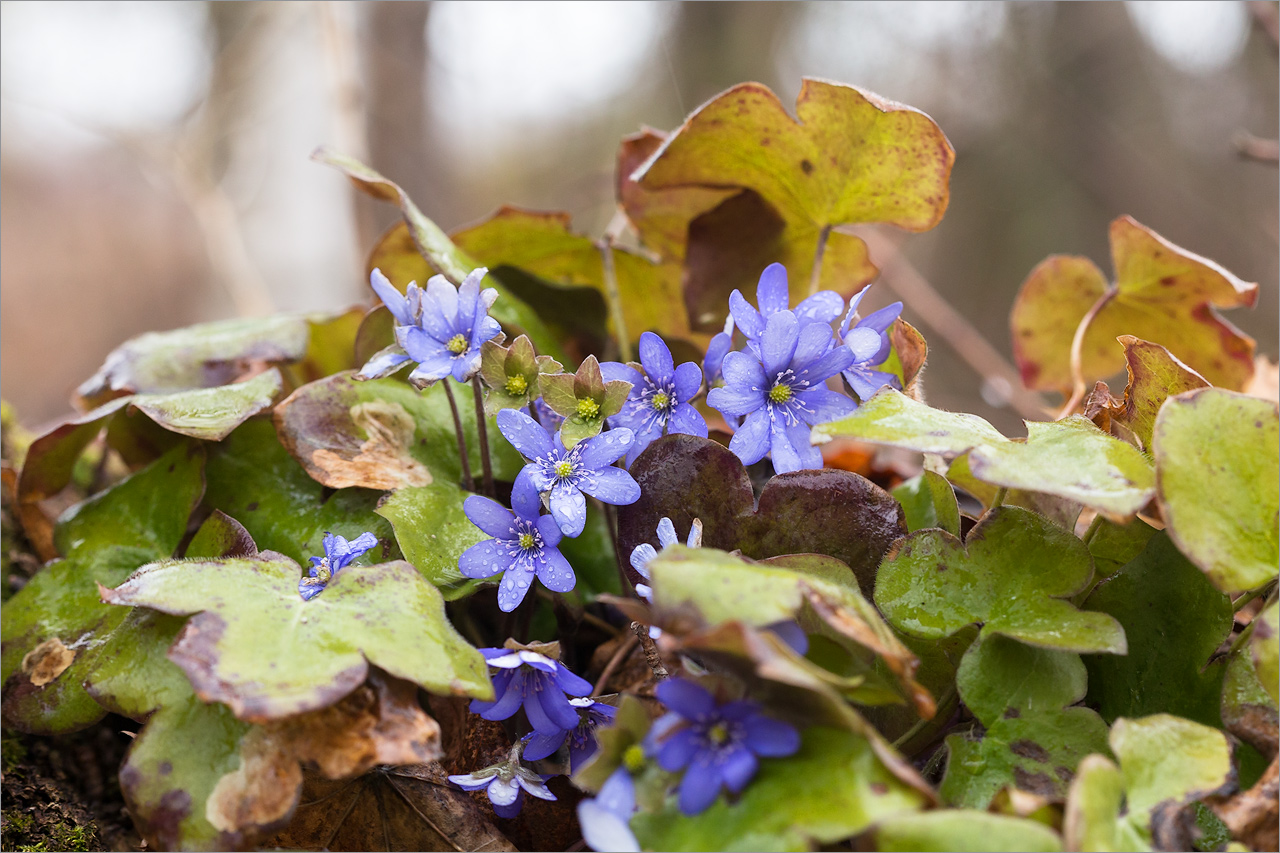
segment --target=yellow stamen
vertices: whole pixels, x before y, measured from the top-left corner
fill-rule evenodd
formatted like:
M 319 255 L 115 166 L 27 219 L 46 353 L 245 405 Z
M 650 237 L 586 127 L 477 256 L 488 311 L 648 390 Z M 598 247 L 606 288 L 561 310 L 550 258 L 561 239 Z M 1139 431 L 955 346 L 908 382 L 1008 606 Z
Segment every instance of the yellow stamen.
M 600 412 L 600 405 L 593 400 L 589 399 L 582 399 L 577 402 L 577 413 L 583 420 L 589 420 L 597 418 Z
M 770 400 L 776 404 L 782 404 L 788 402 L 792 397 L 793 393 L 791 387 L 783 383 L 779 382 L 772 387 L 768 394 Z
M 528 384 L 524 376 L 519 374 L 508 377 L 505 383 L 505 390 L 510 394 L 518 396 L 525 394 L 528 388 Z
M 622 762 L 629 772 L 633 774 L 639 773 L 645 766 L 646 760 L 643 748 L 640 744 L 633 744 L 624 751 Z
M 535 537 L 530 533 L 522 533 L 518 538 L 519 547 L 526 550 L 533 547 L 535 543 Z
M 729 734 L 725 725 L 721 723 L 717 723 L 708 730 L 708 737 L 711 742 L 716 745 L 722 745 L 728 740 Z
M 554 470 L 557 477 L 566 477 L 573 473 L 573 466 L 571 462 L 567 460 L 560 460 L 554 465 Z
M 446 345 L 446 349 L 455 354 L 460 354 L 466 351 L 468 347 L 467 339 L 462 334 L 457 334 L 450 339 Z
M 670 401 L 669 395 L 664 392 L 658 392 L 651 398 L 651 405 L 654 410 L 663 411 L 669 407 Z

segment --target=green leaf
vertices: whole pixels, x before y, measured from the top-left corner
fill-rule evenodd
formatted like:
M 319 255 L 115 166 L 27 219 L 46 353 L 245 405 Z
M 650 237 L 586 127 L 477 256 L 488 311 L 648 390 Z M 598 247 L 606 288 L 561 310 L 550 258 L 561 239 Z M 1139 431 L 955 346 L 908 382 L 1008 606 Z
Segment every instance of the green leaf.
M 1184 803 L 1223 789 L 1232 782 L 1231 749 L 1222 731 L 1167 714 L 1158 714 L 1138 719 L 1118 719 L 1112 727 L 1110 745 L 1119 762 L 1125 786 L 1128 813 L 1125 817 L 1141 832 L 1148 831 L 1151 814 L 1165 802 Z
M 357 559 L 358 563 L 398 557 L 393 530 L 387 521 L 374 513 L 380 494 L 366 489 L 343 489 L 332 493 L 310 477 L 279 443 L 271 421 L 255 420 L 246 423 L 211 450 L 208 466 L 205 505 L 238 520 L 261 549 L 276 551 L 304 564 L 309 556 L 323 555 L 323 533 L 332 532 L 352 539 L 369 530 L 378 537 L 382 546 Z
M 46 566 L 4 606 L 1 632 L 4 693 L 4 718 L 7 724 L 28 732 L 55 733 L 81 729 L 100 719 L 105 712 L 82 687 L 112 632 L 128 613 L 100 602 L 95 584 L 117 584 L 143 563 L 171 555 L 186 531 L 187 521 L 203 489 L 204 454 L 199 445 L 189 444 L 175 450 L 105 492 L 69 510 L 59 522 L 58 539 L 67 550 L 68 558 Z
M 1177 247 L 1126 215 L 1110 223 L 1110 240 L 1117 283 L 1110 287 L 1101 271 L 1086 257 L 1052 256 L 1036 267 L 1022 286 L 1011 315 L 1015 358 L 1028 388 L 1061 390 L 1071 388 L 1070 356 L 1072 340 L 1080 320 L 1109 289 L 1115 294 L 1094 318 L 1083 338 L 1082 365 L 1085 382 L 1115 374 L 1126 364 L 1123 353 L 1114 343 L 1119 335 L 1130 335 L 1161 345 L 1215 386 L 1240 390 L 1253 373 L 1254 341 L 1219 318 L 1214 309 L 1254 305 L 1258 285 L 1244 282 L 1211 261 Z
M 786 759 L 763 759 L 757 776 L 732 806 L 721 797 L 709 810 L 692 817 L 681 814 L 672 802 L 660 812 L 640 814 L 632 822 L 638 840 L 646 850 L 807 850 L 815 844 L 830 844 L 859 833 L 872 824 L 896 814 L 919 811 L 925 797 L 902 783 L 884 768 L 866 740 L 849 732 L 819 726 L 803 730 L 801 751 Z
M 925 114 L 854 87 L 805 78 L 797 100 L 795 120 L 771 91 L 757 83 L 745 83 L 726 91 L 697 109 L 632 176 L 643 191 L 738 187 L 745 190 L 704 213 L 695 206 L 684 209 L 701 215 L 687 224 L 688 247 L 685 253 L 685 293 L 692 317 L 700 324 L 704 314 L 723 318 L 726 297 L 734 287 L 752 293 L 762 268 L 776 260 L 788 268 L 794 293 L 801 294 L 809 281 L 818 240 L 825 238 L 826 248 L 819 286 L 850 292 L 876 275 L 861 239 L 829 229 L 840 224 L 887 222 L 912 231 L 925 231 L 937 224 L 947 205 L 954 151 L 937 125 Z M 682 196 L 680 202 L 700 205 L 712 199 Z M 649 217 L 639 215 L 642 241 Z
M 956 675 L 956 681 L 962 700 L 979 720 L 989 726 L 1003 717 L 1017 718 L 1058 711 L 1083 699 L 1086 691 L 1087 677 L 1085 666 L 1078 654 L 1032 646 L 997 635 L 978 638 L 965 654 Z
M 970 740 L 961 734 L 948 735 L 946 742 L 949 753 L 946 775 L 939 789 L 940 796 L 947 803 L 972 808 L 986 808 L 998 791 L 1010 785 L 1053 801 L 1063 801 L 1078 763 L 1088 754 L 1107 750 L 1107 726 L 1097 713 L 1087 708 L 1067 708 L 1023 717 L 1002 717 L 989 726 L 980 741 Z
M 466 517 L 463 511 L 463 502 L 468 494 L 452 483 L 438 481 L 428 486 L 402 488 L 391 495 L 378 507 L 377 513 L 391 522 L 398 543 L 407 560 L 413 564 L 426 579 L 439 588 L 446 600 L 454 600 L 470 593 L 485 582 L 465 578 L 458 569 L 458 559 L 466 549 L 488 537 Z
M 1068 849 L 1084 851 L 1151 850 L 1149 846 L 1128 822 L 1119 822 L 1124 800 L 1124 780 L 1118 767 L 1104 755 L 1096 754 L 1085 757 L 1079 765 L 1070 790 L 1063 821 L 1063 830 Z
M 1233 608 L 1230 599 L 1212 586 L 1203 574 L 1182 556 L 1163 531 L 1153 535 L 1142 552 L 1115 575 L 1098 585 L 1082 606 L 1086 610 L 1109 614 L 1123 625 L 1129 648 L 1128 656 L 1090 656 L 1084 663 L 1089 672 L 1089 701 L 1108 721 L 1166 711 L 1209 725 L 1220 726 L 1219 702 L 1223 675 L 1222 662 L 1209 663 L 1210 658 L 1233 630 Z
M 421 392 L 394 378 L 359 382 L 345 372 L 300 387 L 276 408 L 275 420 L 280 441 L 316 481 L 332 488 L 357 487 L 384 490 L 427 485 L 437 480 L 458 483 L 461 476 L 457 439 L 444 385 L 440 382 Z M 471 388 L 452 383 L 473 472 L 480 470 L 480 450 Z M 495 478 L 513 481 L 524 462 L 500 434 L 492 417 L 487 420 Z
M 1280 718 L 1275 700 L 1271 696 L 1258 673 L 1251 657 L 1243 648 L 1229 656 L 1222 690 L 1221 713 L 1224 728 L 1263 755 L 1275 755 L 1277 748 L 1277 729 Z M 1241 790 L 1250 787 L 1250 783 L 1241 778 Z M 1236 756 L 1237 764 L 1242 765 L 1241 756 Z
M 881 565 L 874 599 L 888 620 L 903 631 L 920 637 L 937 638 L 952 634 L 968 624 L 983 623 L 982 636 L 999 633 L 1038 646 L 1072 651 L 1125 653 L 1125 637 L 1119 624 L 1108 615 L 1080 612 L 1063 599 L 1083 590 L 1094 572 L 1086 547 L 1079 539 L 1036 514 L 1016 507 L 1001 507 L 988 513 L 969 534 L 967 544 L 941 530 L 920 530 L 895 544 Z
M 957 537 L 961 531 L 958 507 L 954 491 L 945 478 L 931 471 L 926 471 L 916 477 L 902 483 L 893 489 L 892 493 L 903 507 L 906 517 L 908 530 L 912 532 L 926 528 L 940 528 Z
M 210 388 L 203 388 L 166 394 L 138 394 L 129 399 L 130 405 L 142 411 L 154 422 L 170 431 L 202 440 L 218 441 L 224 438 L 248 418 L 268 408 L 283 388 L 283 380 L 277 367 L 246 381 Z
M 1104 579 L 1112 576 L 1141 553 L 1151 538 L 1157 531 L 1144 521 L 1136 518 L 1126 524 L 1117 524 L 1103 519 L 1096 529 L 1088 544 L 1098 577 Z
M 371 256 L 371 268 L 381 268 L 393 284 L 403 292 L 412 279 L 425 287 L 432 270 L 443 275 L 456 286 L 461 284 L 468 274 L 480 265 L 452 242 L 443 230 L 426 217 L 402 189 L 377 172 L 352 158 L 322 147 L 312 154 L 312 159 L 333 167 L 344 173 L 357 188 L 376 198 L 399 206 L 404 220 L 404 227 L 396 226 L 383 237 Z M 541 352 L 563 362 L 563 354 L 554 336 L 533 310 L 490 273 L 483 284 L 498 289 L 499 297 L 489 314 L 510 329 L 528 334 Z
M 1156 421 L 1152 446 L 1159 479 L 1159 500 L 1168 531 L 1183 553 L 1204 571 L 1220 590 L 1231 592 L 1255 588 L 1276 577 L 1280 554 L 1280 531 L 1276 528 L 1280 510 L 1280 483 L 1274 475 L 1280 464 L 1280 411 L 1274 402 L 1207 387 L 1168 399 Z
M 1259 676 L 1269 692 L 1274 702 L 1280 702 L 1277 696 L 1277 683 L 1280 679 L 1280 665 L 1278 665 L 1278 651 L 1280 632 L 1280 607 L 1274 602 L 1255 617 L 1257 625 L 1250 640 L 1251 653 Z
M 619 550 L 625 558 L 641 543 L 656 544 L 656 528 L 662 517 L 669 517 L 680 534 L 688 532 L 694 518 L 700 518 L 704 526 L 703 543 L 710 548 L 740 551 L 746 556 L 755 559 L 791 554 L 814 553 L 833 557 L 852 568 L 864 596 L 870 597 L 877 567 L 891 543 L 906 532 L 901 506 L 886 492 L 860 475 L 838 470 L 802 471 L 772 477 L 760 495 L 758 507 L 745 466 L 731 451 L 713 441 L 686 435 L 669 435 L 655 441 L 629 468 L 641 489 L 640 500 L 618 510 Z
M 1059 851 L 1063 849 L 1062 841 L 1053 830 L 1033 820 L 972 810 L 947 810 L 943 809 L 916 815 L 895 817 L 882 822 L 875 830 L 876 849 L 883 851 L 1002 851 Z
M 1137 449 L 1102 432 L 1088 420 L 1079 416 L 1052 423 L 1027 422 L 1028 437 L 1024 442 L 1008 440 L 980 417 L 937 410 L 886 387 L 846 418 L 814 427 L 815 437 L 850 438 L 954 458 L 968 452 L 968 468 L 977 479 L 1002 487 L 1046 493 L 1081 503 L 1118 521 L 1139 511 L 1154 493 L 1155 479 L 1150 465 Z
M 166 393 L 227 385 L 257 364 L 298 361 L 306 354 L 309 336 L 308 319 L 302 315 L 277 315 L 268 317 L 225 320 L 164 332 L 150 332 L 130 340 L 113 351 L 96 374 L 80 386 L 76 393 L 93 405 L 124 393 Z
M 1079 503 L 1054 495 L 1036 491 L 1013 488 L 1004 490 L 1002 505 L 1018 506 L 1040 514 L 1067 530 L 1074 531 L 1082 507 Z M 994 505 L 1002 488 L 977 478 L 970 470 L 968 452 L 954 459 L 946 469 L 946 479 L 954 486 L 967 492 L 979 501 L 984 510 Z
M 202 700 L 228 703 L 239 718 L 254 721 L 276 719 L 332 705 L 364 682 L 370 663 L 435 693 L 489 698 L 493 694 L 482 657 L 460 637 L 446 619 L 441 595 L 406 562 L 385 563 L 370 567 L 350 566 L 336 574 L 325 590 L 311 602 L 303 601 L 296 589 L 303 570 L 287 557 L 264 555 L 260 558 L 162 562 L 144 567 L 115 589 L 101 593 L 108 603 L 150 607 L 174 615 L 195 614 L 170 651 L 169 658 L 183 668 Z
M 1106 417 L 1136 438 L 1140 449 L 1150 451 L 1155 419 L 1165 400 L 1180 393 L 1209 386 L 1205 379 L 1180 361 L 1162 346 L 1127 335 L 1121 335 L 1118 339 L 1124 348 L 1128 374 L 1128 382 L 1123 401 L 1106 407 Z M 1103 430 L 1108 427 L 1090 412 L 1090 416 Z M 1086 402 L 1086 414 L 1090 407 Z

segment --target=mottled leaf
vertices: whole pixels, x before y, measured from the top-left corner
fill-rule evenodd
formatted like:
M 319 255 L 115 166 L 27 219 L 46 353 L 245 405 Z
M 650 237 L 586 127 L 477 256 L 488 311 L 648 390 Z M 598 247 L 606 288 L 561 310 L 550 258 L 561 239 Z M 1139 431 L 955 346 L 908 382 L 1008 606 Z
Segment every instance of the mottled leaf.
M 966 543 L 941 530 L 921 530 L 897 542 L 884 559 L 877 578 L 875 601 L 889 621 L 904 632 L 927 638 L 944 637 L 971 623 L 983 623 L 982 635 L 1001 634 L 1038 646 L 1072 651 L 1125 653 L 1125 636 L 1120 626 L 1110 615 L 1080 612 L 1064 599 L 1083 590 L 1094 571 L 1086 547 L 1079 539 L 1035 514 L 1016 507 L 1001 507 L 987 514 L 969 533 Z
M 1042 492 L 1016 488 L 1005 488 L 1002 505 L 1017 506 L 1036 512 L 1069 531 L 1073 531 L 1082 509 L 1081 504 L 1071 500 Z M 991 507 L 1001 491 L 1001 487 L 977 478 L 970 469 L 968 452 L 955 458 L 946 469 L 946 480 L 956 487 L 963 490 L 978 500 L 984 510 Z
M 1278 651 L 1280 632 L 1280 607 L 1274 602 L 1255 617 L 1257 621 L 1250 643 L 1251 653 L 1259 676 L 1274 701 L 1280 702 L 1277 696 L 1277 683 L 1280 679 L 1280 665 L 1278 665 Z
M 365 362 L 357 359 L 355 350 L 356 340 L 366 312 L 364 308 L 356 306 L 337 314 L 308 316 L 309 333 L 307 349 L 301 361 L 285 366 L 285 371 L 290 380 L 290 387 L 296 387 L 344 370 L 357 369 Z
M 1258 751 L 1261 755 L 1274 758 L 1280 748 L 1280 715 L 1275 701 L 1259 676 L 1253 661 L 1247 650 L 1241 650 L 1231 655 L 1227 664 L 1222 690 L 1221 715 L 1224 728 Z M 1249 783 L 1242 780 L 1241 788 L 1247 787 Z
M 1034 820 L 971 810 L 938 810 L 921 814 L 891 818 L 879 824 L 874 833 L 877 851 L 966 851 L 998 853 L 1020 851 L 1059 851 L 1063 849 L 1062 840 L 1052 829 Z
M 1233 629 L 1232 601 L 1213 587 L 1200 571 L 1182 556 L 1163 531 L 1155 534 L 1136 558 L 1096 588 L 1082 606 L 1086 610 L 1109 614 L 1123 625 L 1129 648 L 1128 656 L 1091 656 L 1084 662 L 1089 671 L 1089 702 L 1109 721 L 1119 717 L 1133 717 L 1166 711 L 1207 725 L 1220 726 L 1219 705 L 1223 674 L 1223 662 L 1209 663 L 1209 659 Z
M 865 596 L 871 593 L 877 566 L 891 543 L 906 532 L 902 508 L 889 494 L 856 473 L 834 470 L 806 470 L 772 477 L 756 505 L 747 471 L 733 453 L 713 441 L 686 435 L 669 435 L 654 442 L 631 466 L 631 473 L 642 489 L 638 502 L 619 508 L 619 547 L 625 559 L 639 543 L 657 544 L 656 527 L 661 518 L 669 516 L 680 535 L 686 535 L 694 518 L 703 520 L 703 542 L 707 547 L 739 551 L 756 560 L 785 554 L 816 553 L 834 557 L 852 569 Z
M 1208 387 L 1169 399 L 1159 412 L 1153 438 L 1160 505 L 1170 536 L 1188 558 L 1206 572 L 1217 587 L 1227 592 L 1252 589 L 1276 577 L 1280 554 L 1280 482 L 1274 474 L 1280 466 L 1280 412 L 1276 403 Z
M 438 479 L 458 484 L 461 474 L 456 434 L 443 382 L 419 393 L 401 380 L 389 379 L 358 382 L 344 372 L 301 387 L 276 407 L 274 416 L 280 441 L 316 481 L 332 488 L 358 487 L 385 490 L 427 485 Z M 488 418 L 488 431 L 496 478 L 513 481 L 524 462 L 500 434 L 493 420 Z M 453 384 L 473 471 L 480 471 L 480 452 L 470 388 Z
M 1114 342 L 1119 335 L 1131 335 L 1161 345 L 1214 385 L 1239 390 L 1253 373 L 1254 341 L 1221 319 L 1214 309 L 1254 305 L 1258 285 L 1244 282 L 1211 261 L 1180 248 L 1125 215 L 1109 225 L 1116 282 L 1110 286 L 1102 272 L 1086 257 L 1052 256 L 1037 266 L 1023 284 L 1011 314 L 1014 355 L 1028 388 L 1061 390 L 1071 388 L 1070 351 L 1076 327 L 1093 305 L 1109 290 L 1115 294 L 1089 324 L 1082 346 L 1082 368 L 1086 382 L 1119 372 L 1126 362 Z
M 3 607 L 2 648 L 5 723 L 26 731 L 45 733 L 73 731 L 95 722 L 105 713 L 81 686 L 111 632 L 127 615 L 123 610 L 103 605 L 98 598 L 96 583 L 117 583 L 142 564 L 173 553 L 185 531 L 188 519 L 203 490 L 204 453 L 194 444 L 179 448 L 110 489 L 69 510 L 60 521 L 55 535 L 68 557 L 45 567 Z
M 881 765 L 867 741 L 850 732 L 815 726 L 803 731 L 801 751 L 786 759 L 761 759 L 759 773 L 732 806 L 722 798 L 701 814 L 692 817 L 681 814 L 673 803 L 659 812 L 642 814 L 631 821 L 639 842 L 648 850 L 804 850 L 815 844 L 830 844 L 857 834 L 872 824 L 896 814 L 916 812 L 924 803 L 924 797 L 901 783 Z
M 289 558 L 267 553 L 258 558 L 155 563 L 140 570 L 115 589 L 101 591 L 108 603 L 150 607 L 175 615 L 194 614 L 168 654 L 182 668 L 203 700 L 228 703 L 240 718 L 253 721 L 269 720 L 326 707 L 351 692 L 364 681 L 371 663 L 436 693 L 487 697 L 493 694 L 481 656 L 455 632 L 445 617 L 442 597 L 407 562 L 348 567 L 337 573 L 324 591 L 311 601 L 303 601 L 296 589 L 303 570 Z M 270 656 L 260 654 L 263 647 L 277 650 Z
M 846 418 L 816 426 L 813 431 L 815 438 L 848 438 L 939 455 L 949 461 L 977 446 L 999 446 L 1010 442 L 990 424 L 978 416 L 935 409 L 890 388 L 885 388 L 865 402 L 852 414 Z
M 926 471 L 921 474 L 900 484 L 891 491 L 894 496 L 904 508 L 908 530 L 912 532 L 926 528 L 940 528 L 958 537 L 960 530 L 960 519 L 955 493 L 945 478 L 931 471 Z
M 1139 449 L 1150 451 L 1155 419 L 1165 400 L 1180 393 L 1209 386 L 1204 378 L 1180 361 L 1162 346 L 1138 339 L 1130 335 L 1121 335 L 1118 339 L 1124 349 L 1128 378 L 1128 382 L 1123 399 L 1106 408 L 1106 417 L 1137 438 Z M 1098 424 L 1097 416 L 1085 412 Z M 1107 428 L 1099 423 L 1100 428 Z
M 167 394 L 138 394 L 129 399 L 130 405 L 144 412 L 152 421 L 170 431 L 202 440 L 220 441 L 251 416 L 269 408 L 284 386 L 279 369 L 273 368 L 246 381 L 217 387 L 188 390 Z

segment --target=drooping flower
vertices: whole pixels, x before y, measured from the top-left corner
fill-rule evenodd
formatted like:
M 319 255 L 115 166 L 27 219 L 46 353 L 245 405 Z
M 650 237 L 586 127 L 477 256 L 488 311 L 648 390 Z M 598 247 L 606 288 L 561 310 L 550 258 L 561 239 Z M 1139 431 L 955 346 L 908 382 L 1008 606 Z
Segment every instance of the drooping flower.
M 529 461 L 518 476 L 530 478 L 539 493 L 550 491 L 549 504 L 552 516 L 565 536 L 579 536 L 585 527 L 586 509 L 584 493 L 609 504 L 624 505 L 633 503 L 640 498 L 640 487 L 628 472 L 611 464 L 626 453 L 633 441 L 632 430 L 624 428 L 614 429 L 580 442 L 567 451 L 557 435 L 553 437 L 530 416 L 519 410 L 507 409 L 498 413 L 497 423 L 502 435 Z
M 584 799 L 576 806 L 584 842 L 594 851 L 617 851 L 621 853 L 639 853 L 641 848 L 628 823 L 637 809 L 633 779 L 625 767 L 619 767 L 602 786 L 596 797 Z
M 611 428 L 626 427 L 635 432 L 635 440 L 626 456 L 625 464 L 629 467 L 643 450 L 666 432 L 708 437 L 706 419 L 689 403 L 701 390 L 702 372 L 696 364 L 687 362 L 675 367 L 670 350 L 658 335 L 646 331 L 640 336 L 639 349 L 640 366 L 611 362 L 600 365 L 605 380 L 621 380 L 631 384 L 630 392 L 618 413 L 607 420 Z
M 611 723 L 616 715 L 617 708 L 589 698 L 577 698 L 568 700 L 578 713 L 580 722 L 574 727 L 555 734 L 533 733 L 525 750 L 525 757 L 530 760 L 538 760 L 554 754 L 567 740 L 569 748 L 569 764 L 571 772 L 579 768 L 594 755 L 597 749 L 595 730 L 599 726 Z
M 503 572 L 498 591 L 498 601 L 501 611 L 510 612 L 519 605 L 532 586 L 535 576 L 549 589 L 562 593 L 572 590 L 576 582 L 574 571 L 557 547 L 563 535 L 553 518 L 540 515 L 542 504 L 530 477 L 520 475 L 514 484 L 511 497 L 512 509 L 508 510 L 496 501 L 479 495 L 469 496 L 464 503 L 464 512 L 470 521 L 493 538 L 470 546 L 459 558 L 459 571 L 468 578 L 487 578 Z
M 428 280 L 425 292 L 411 283 L 403 297 L 377 269 L 371 276 L 371 285 L 395 317 L 396 348 L 389 348 L 376 355 L 356 376 L 363 379 L 388 375 L 408 361 L 418 362 L 418 367 L 409 375 L 409 381 L 417 387 L 426 387 L 451 374 L 459 382 L 469 381 L 480 368 L 481 344 L 502 334 L 501 325 L 487 314 L 497 297 L 497 291 L 492 288 L 480 289 L 480 282 L 487 273 L 487 268 L 477 268 L 467 275 L 460 287 L 456 288 L 443 276 L 437 275 Z
M 725 386 L 711 390 L 707 403 L 728 416 L 745 417 L 728 446 L 748 466 L 770 453 L 777 473 L 822 467 L 821 453 L 810 444 L 810 427 L 850 413 L 856 406 L 848 397 L 824 388 L 825 380 L 847 368 L 855 356 L 847 347 L 835 346 L 830 326 L 816 321 L 802 325 L 791 311 L 779 310 L 770 317 L 759 342 L 760 355 L 748 351 L 729 353 L 724 359 Z
M 630 562 L 635 571 L 646 580 L 650 580 L 649 562 L 657 556 L 657 549 L 646 542 L 634 547 L 630 557 Z M 656 528 L 660 549 L 665 549 L 679 541 L 673 524 L 669 518 L 663 517 Z M 701 547 L 703 528 L 701 520 L 696 518 L 692 521 L 686 544 L 691 548 Z M 652 589 L 646 584 L 637 584 L 635 588 L 638 597 L 652 602 Z
M 448 780 L 464 790 L 472 791 L 484 788 L 497 816 L 505 818 L 513 818 L 521 812 L 525 792 L 544 800 L 555 801 L 556 797 L 544 784 L 548 778 L 522 765 L 520 753 L 524 743 L 518 742 L 504 762 L 468 774 L 450 775 Z
M 891 373 L 872 369 L 885 362 L 890 353 L 891 345 L 887 330 L 898 319 L 903 307 L 902 302 L 895 302 L 859 319 L 857 309 L 870 284 L 850 300 L 849 309 L 840 326 L 840 341 L 853 353 L 853 361 L 843 372 L 843 376 L 860 399 L 866 401 L 880 388 L 889 385 L 901 391 L 901 383 L 897 376 Z
M 759 757 L 784 757 L 795 753 L 800 748 L 800 735 L 792 725 L 763 714 L 759 704 L 748 699 L 719 704 L 706 689 L 687 679 L 671 678 L 658 683 L 657 695 L 670 711 L 654 723 L 652 744 L 659 766 L 670 772 L 685 771 L 680 787 L 678 800 L 681 811 L 687 815 L 698 815 L 714 802 L 722 787 L 733 793 L 740 793 L 756 774 Z
M 343 536 L 326 532 L 322 541 L 325 557 L 311 556 L 310 563 L 309 576 L 299 579 L 298 592 L 304 600 L 310 600 L 320 593 L 328 584 L 336 573 L 379 543 L 373 532 L 365 532 L 349 543 Z
M 535 732 L 554 735 L 576 727 L 579 723 L 579 715 L 565 694 L 577 697 L 589 695 L 591 684 L 574 674 L 552 657 L 523 647 L 479 649 L 489 666 L 498 671 L 492 675 L 495 694 L 495 701 L 472 700 L 470 710 L 487 720 L 498 721 L 510 718 L 522 707 Z M 557 649 L 559 644 L 546 644 Z
M 770 318 L 779 312 L 788 311 L 790 300 L 786 268 L 778 262 L 765 267 L 758 282 L 757 295 L 758 310 L 749 303 L 739 290 L 734 289 L 729 298 L 730 312 L 736 326 L 746 336 L 748 348 L 759 354 L 760 339 Z M 811 323 L 829 324 L 839 317 L 844 305 L 843 299 L 833 291 L 819 291 L 801 302 L 793 311 L 801 326 Z

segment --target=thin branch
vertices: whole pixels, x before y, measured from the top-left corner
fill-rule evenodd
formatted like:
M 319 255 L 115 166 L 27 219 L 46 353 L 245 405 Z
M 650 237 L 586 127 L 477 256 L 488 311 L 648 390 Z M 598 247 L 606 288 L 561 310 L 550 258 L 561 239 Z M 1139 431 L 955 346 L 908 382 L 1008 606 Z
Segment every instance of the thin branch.
M 466 441 L 456 401 L 449 383 L 449 378 L 445 377 L 441 382 L 448 400 L 454 424 L 458 445 L 462 483 L 462 487 L 468 491 L 474 489 L 474 482 L 472 478 Z
M 1083 373 L 1082 356 L 1083 342 L 1089 327 L 1098 314 L 1118 293 L 1118 288 L 1109 288 L 1091 307 L 1080 321 L 1073 337 L 1070 354 L 1070 367 L 1073 384 L 1073 393 L 1058 414 L 1056 420 L 1069 416 L 1083 400 L 1086 393 L 1086 383 Z
M 601 695 L 609 680 L 614 674 L 623 661 L 628 657 L 640 641 L 638 636 L 630 636 L 621 642 L 608 662 L 594 686 L 590 695 L 593 697 Z

